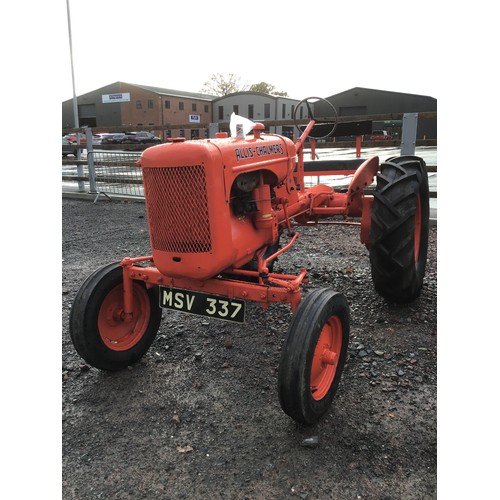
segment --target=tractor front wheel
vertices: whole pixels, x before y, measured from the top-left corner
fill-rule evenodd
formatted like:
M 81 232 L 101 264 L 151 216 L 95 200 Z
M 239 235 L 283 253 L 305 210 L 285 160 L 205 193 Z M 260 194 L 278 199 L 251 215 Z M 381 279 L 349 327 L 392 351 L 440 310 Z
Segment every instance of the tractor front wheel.
M 297 422 L 311 425 L 319 421 L 328 410 L 338 387 L 346 359 L 349 337 L 349 309 L 345 296 L 330 289 L 324 288 L 313 291 L 302 300 L 289 326 L 282 351 L 278 375 L 278 390 L 280 403 L 284 412 Z
M 113 263 L 95 271 L 83 283 L 76 296 L 70 313 L 70 335 L 76 350 L 87 363 L 99 369 L 113 371 L 122 369 L 136 362 L 147 352 L 157 333 L 161 319 L 157 286 L 147 289 L 143 282 L 133 282 L 133 313 L 131 318 L 125 317 L 123 302 L 123 270 L 119 263 Z
M 429 192 L 427 171 L 425 163 L 421 158 L 413 156 L 392 158 L 381 164 L 380 173 L 377 177 L 377 185 L 371 210 L 370 253 L 371 272 L 375 288 L 383 297 L 393 302 L 400 303 L 410 302 L 418 296 L 422 288 L 426 265 L 429 229 Z

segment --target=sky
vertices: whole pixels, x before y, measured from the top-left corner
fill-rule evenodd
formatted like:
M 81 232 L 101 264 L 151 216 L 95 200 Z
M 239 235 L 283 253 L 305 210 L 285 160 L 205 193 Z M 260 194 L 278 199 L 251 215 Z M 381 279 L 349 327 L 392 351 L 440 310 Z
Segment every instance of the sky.
M 69 0 L 71 33 L 69 37 L 66 2 L 60 4 L 66 18 L 61 43 L 63 48 L 62 101 L 73 97 L 70 49 L 70 37 L 72 42 L 75 94 L 80 95 L 118 81 L 195 92 L 201 91 L 205 82 L 216 72 L 224 75 L 235 74 L 243 86 L 263 81 L 275 86 L 277 90 L 287 92 L 289 97 L 300 99 L 311 96 L 326 97 L 356 87 L 363 87 L 437 97 L 436 79 L 421 77 L 424 66 L 428 75 L 437 69 L 433 36 L 428 36 L 418 28 L 425 24 L 427 33 L 436 33 L 437 17 L 430 16 L 426 7 L 427 1 L 420 2 L 418 11 L 408 16 L 401 7 L 381 8 L 381 3 L 361 1 L 355 2 L 314 1 L 312 8 L 300 2 L 295 6 L 291 1 L 242 2 L 222 0 L 215 2 L 193 0 L 188 2 L 152 0 L 144 1 Z M 406 33 L 419 35 L 401 36 L 401 29 L 392 29 L 403 24 Z

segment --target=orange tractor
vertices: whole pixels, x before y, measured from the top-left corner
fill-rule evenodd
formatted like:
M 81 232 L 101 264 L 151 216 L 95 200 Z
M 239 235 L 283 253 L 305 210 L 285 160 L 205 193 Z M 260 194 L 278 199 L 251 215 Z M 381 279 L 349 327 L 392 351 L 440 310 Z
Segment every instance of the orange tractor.
M 319 98 L 307 98 L 296 106 L 307 105 L 309 121 L 296 142 L 280 135 L 264 133 L 264 125 L 254 122 L 252 134 L 242 134 L 239 123 L 234 137 L 220 132 L 215 139 L 188 141 L 180 138 L 146 149 L 138 162 L 142 172 L 152 255 L 124 259 L 97 270 L 88 277 L 76 295 L 70 317 L 70 335 L 76 350 L 87 363 L 102 370 L 120 370 L 137 361 L 147 352 L 159 329 L 163 309 L 170 309 L 235 322 L 244 322 L 246 301 L 255 301 L 266 309 L 271 303 L 290 304 L 293 314 L 282 349 L 278 373 L 278 394 L 282 410 L 299 423 L 314 424 L 327 412 L 338 387 L 346 358 L 349 339 L 349 307 L 344 295 L 328 288 L 316 289 L 301 299 L 301 285 L 307 281 L 307 269 L 291 275 L 272 272 L 276 258 L 291 248 L 299 237 L 298 226 L 317 224 L 328 218 L 353 218 L 360 226 L 360 240 L 369 250 L 373 282 L 376 290 L 389 301 L 406 302 L 416 299 L 422 287 L 426 264 L 429 224 L 429 189 L 425 162 L 420 157 L 406 156 L 393 158 L 381 164 L 376 156 L 364 161 L 354 172 L 347 191 L 339 192 L 324 183 L 304 188 L 304 144 L 307 139 L 319 139 L 317 131 L 328 127 L 330 136 L 337 124 L 337 114 L 332 105 L 328 116 L 314 118 L 314 104 Z M 377 177 L 374 194 L 365 192 Z

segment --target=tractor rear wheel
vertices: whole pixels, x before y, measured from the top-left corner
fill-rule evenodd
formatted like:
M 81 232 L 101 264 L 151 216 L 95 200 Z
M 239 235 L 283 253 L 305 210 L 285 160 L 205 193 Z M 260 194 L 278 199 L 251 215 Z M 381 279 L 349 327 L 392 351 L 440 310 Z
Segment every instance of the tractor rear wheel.
M 304 424 L 316 424 L 328 410 L 338 387 L 346 359 L 349 337 L 349 308 L 344 295 L 323 287 L 312 292 L 302 300 L 289 326 L 282 350 L 278 375 L 278 390 L 280 403 L 284 412 L 297 422 Z
M 99 369 L 113 371 L 122 369 L 136 362 L 147 352 L 157 333 L 161 319 L 157 286 L 147 289 L 143 282 L 133 282 L 133 315 L 130 321 L 125 320 L 123 308 L 123 270 L 119 263 L 114 263 L 97 270 L 88 277 L 77 293 L 70 313 L 70 335 L 76 350 L 87 363 Z
M 419 296 L 422 287 L 426 265 L 429 228 L 429 192 L 427 172 L 425 163 L 421 158 L 413 156 L 392 158 L 381 164 L 380 173 L 377 177 L 377 185 L 371 210 L 370 251 L 371 272 L 375 288 L 385 299 L 398 303 L 410 302 Z

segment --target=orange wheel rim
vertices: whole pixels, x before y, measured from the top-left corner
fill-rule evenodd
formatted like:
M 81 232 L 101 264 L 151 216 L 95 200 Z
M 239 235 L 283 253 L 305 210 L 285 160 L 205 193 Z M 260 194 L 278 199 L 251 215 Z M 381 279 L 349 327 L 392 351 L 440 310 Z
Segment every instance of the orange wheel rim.
M 324 398 L 328 392 L 334 379 L 338 364 L 342 345 L 342 324 L 338 316 L 331 316 L 323 327 L 318 340 L 313 357 L 311 369 L 310 382 L 310 388 L 313 399 L 320 400 Z
M 414 259 L 416 264 L 418 261 L 420 249 L 421 227 L 422 220 L 421 219 L 421 199 L 418 194 L 417 199 L 414 229 Z
M 123 351 L 129 349 L 138 343 L 146 331 L 150 317 L 150 304 L 148 295 L 146 289 L 134 283 L 133 292 L 133 314 L 130 321 L 124 321 L 123 300 L 123 286 L 119 285 L 112 289 L 105 298 L 99 311 L 98 318 L 98 327 L 100 336 L 105 345 L 110 349 L 116 351 Z

